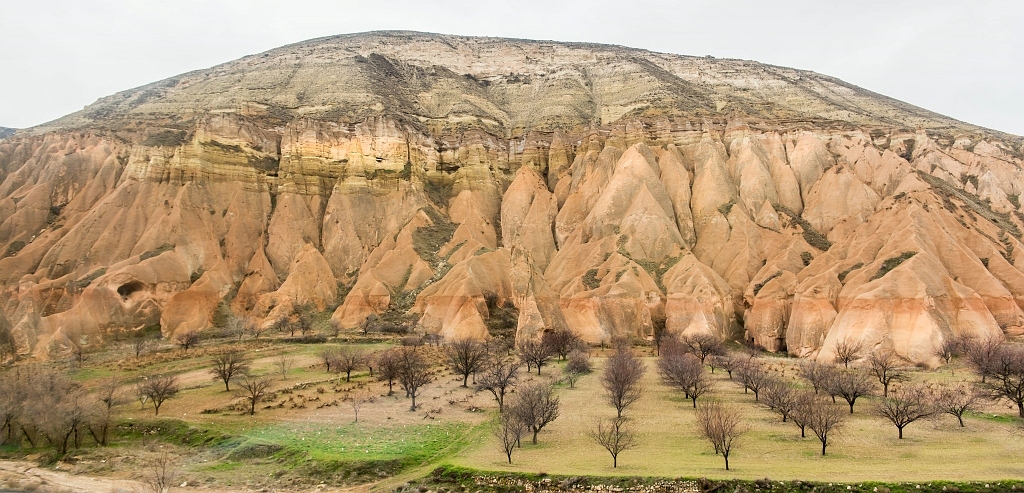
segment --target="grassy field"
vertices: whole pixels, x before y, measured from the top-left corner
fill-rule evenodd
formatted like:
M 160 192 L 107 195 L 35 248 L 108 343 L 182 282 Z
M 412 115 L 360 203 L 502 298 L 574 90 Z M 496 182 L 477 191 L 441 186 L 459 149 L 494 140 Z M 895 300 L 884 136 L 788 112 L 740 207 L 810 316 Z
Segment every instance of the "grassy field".
M 574 389 L 561 389 L 562 415 L 541 433 L 539 446 L 523 445 L 509 466 L 495 437 L 473 445 L 452 459 L 451 464 L 475 469 L 573 475 L 611 475 L 726 478 L 835 481 L 974 480 L 1024 478 L 1024 464 L 1019 460 L 1024 452 L 1024 432 L 1011 409 L 1002 404 L 990 405 L 985 413 L 965 418 L 966 428 L 960 428 L 952 416 L 944 415 L 907 426 L 904 440 L 898 440 L 895 427 L 869 413 L 871 398 L 858 399 L 856 410 L 828 450 L 826 457 L 820 456 L 820 442 L 808 431 L 809 437 L 801 439 L 798 427 L 760 405 L 722 372 L 715 373 L 715 397 L 742 409 L 750 431 L 742 438 L 730 459 L 731 471 L 724 471 L 724 462 L 696 432 L 693 405 L 662 384 L 654 370 L 655 358 L 646 358 L 645 395 L 626 411 L 640 437 L 640 447 L 620 454 L 619 467 L 613 470 L 610 456 L 586 435 L 599 417 L 614 418 L 615 410 L 604 402 L 599 374 L 603 359 L 594 359 L 599 370 L 579 381 Z M 792 360 L 770 358 L 776 370 L 785 367 L 784 377 L 798 382 Z M 952 379 L 948 372 L 916 373 L 915 379 Z M 958 373 L 954 379 L 974 377 Z
M 561 416 L 541 432 L 539 445 L 522 444 L 510 466 L 490 429 L 498 408 L 490 394 L 460 387 L 461 379 L 440 368 L 419 399 L 420 409 L 412 413 L 400 389 L 388 396 L 387 386 L 361 371 L 349 382 L 325 372 L 315 355 L 324 346 L 267 340 L 243 342 L 256 373 L 275 375 L 272 397 L 260 405 L 254 417 L 243 412 L 238 398 L 208 373 L 211 354 L 234 342 L 219 340 L 186 353 L 170 348 L 136 360 L 114 351 L 92 354 L 72 375 L 88 388 L 113 375 L 130 380 L 157 373 L 176 373 L 184 390 L 164 404 L 159 417 L 126 393 L 127 400 L 118 407 L 118 425 L 111 448 L 87 447 L 72 451 L 66 459 L 82 472 L 112 476 L 130 474 L 163 444 L 180 456 L 189 484 L 252 488 L 301 488 L 324 481 L 331 485 L 382 481 L 377 487 L 390 488 L 425 475 L 439 465 L 500 473 L 578 476 L 796 480 L 833 482 L 894 481 L 989 481 L 1024 478 L 1024 428 L 1007 403 L 987 403 L 982 412 L 967 416 L 965 429 L 947 414 L 909 425 L 902 441 L 891 424 L 869 413 L 872 398 L 863 398 L 823 458 L 814 434 L 801 439 L 798 428 L 756 402 L 723 372 L 714 373 L 714 397 L 742 410 L 749 429 L 730 457 L 731 471 L 725 471 L 723 461 L 696 432 L 692 404 L 660 382 L 649 348 L 638 348 L 647 365 L 643 397 L 626 411 L 632 427 L 639 433 L 640 447 L 621 453 L 618 468 L 611 468 L 611 457 L 586 435 L 598 419 L 615 417 L 599 381 L 605 357 L 595 349 L 595 372 L 582 378 L 573 390 L 558 381 L 559 365 L 545 367 L 544 376 L 523 373 L 522 383 L 539 380 L 554 382 L 561 401 Z M 768 356 L 762 358 L 776 374 L 800 386 L 795 360 Z M 913 372 L 914 381 L 962 381 L 976 378 L 965 371 Z M 358 424 L 346 399 L 350 392 L 366 388 L 376 398 L 361 409 Z M 295 363 L 287 376 L 276 375 L 275 361 L 283 353 Z M 9 458 L 39 452 L 6 446 L 0 452 Z M 372 341 L 357 345 L 368 353 L 388 347 L 388 343 Z M 423 348 L 437 358 L 437 348 Z

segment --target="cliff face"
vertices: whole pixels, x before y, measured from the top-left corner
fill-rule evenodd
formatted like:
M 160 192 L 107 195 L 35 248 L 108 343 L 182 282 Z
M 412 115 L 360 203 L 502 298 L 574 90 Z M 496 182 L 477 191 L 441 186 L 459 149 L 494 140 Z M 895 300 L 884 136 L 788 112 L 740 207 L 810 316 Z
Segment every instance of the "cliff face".
M 0 344 L 39 356 L 157 324 L 166 335 L 209 328 L 225 305 L 269 325 L 303 307 L 334 311 L 330 322 L 340 330 L 357 329 L 371 316 L 415 319 L 419 330 L 451 337 L 488 337 L 499 314 L 519 313 L 515 329 L 521 338 L 564 326 L 595 342 L 622 336 L 647 337 L 662 322 L 670 332 L 705 332 L 753 341 L 769 349 L 826 360 L 845 338 L 892 348 L 912 362 L 938 364 L 932 348 L 958 334 L 989 336 L 1024 332 L 1024 264 L 1021 260 L 1022 139 L 968 125 L 814 73 L 744 61 L 676 56 L 610 46 L 400 33 L 370 33 L 308 41 L 110 96 L 75 114 L 0 141 Z

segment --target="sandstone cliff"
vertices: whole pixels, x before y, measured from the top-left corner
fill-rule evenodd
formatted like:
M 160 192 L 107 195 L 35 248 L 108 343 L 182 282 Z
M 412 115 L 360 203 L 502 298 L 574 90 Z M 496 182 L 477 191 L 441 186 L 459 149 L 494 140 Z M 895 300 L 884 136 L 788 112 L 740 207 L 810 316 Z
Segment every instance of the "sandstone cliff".
M 270 324 L 303 308 L 332 311 L 331 324 L 348 331 L 383 316 L 415 321 L 417 329 L 450 337 L 489 337 L 499 316 L 517 316 L 513 329 L 523 338 L 565 326 L 594 343 L 622 336 L 647 337 L 662 323 L 669 331 L 745 338 L 774 351 L 828 359 L 838 341 L 853 339 L 872 347 L 889 347 L 914 363 L 939 364 L 931 348 L 956 335 L 1000 336 L 1024 333 L 1024 265 L 1020 261 L 1024 150 L 1021 138 L 965 124 L 818 74 L 746 61 L 679 56 L 611 46 L 390 32 L 340 36 L 292 45 L 113 95 L 67 117 L 0 140 L 0 341 L 25 356 L 64 351 L 71 345 L 100 343 L 119 332 L 159 325 L 165 335 L 210 328 L 216 312 L 228 306 Z

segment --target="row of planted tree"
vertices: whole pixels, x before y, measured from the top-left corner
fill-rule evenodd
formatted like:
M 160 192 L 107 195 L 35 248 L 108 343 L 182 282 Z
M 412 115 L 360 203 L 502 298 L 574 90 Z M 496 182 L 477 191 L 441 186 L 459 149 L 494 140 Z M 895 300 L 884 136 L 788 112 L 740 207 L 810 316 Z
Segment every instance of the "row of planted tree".
M 727 352 L 721 340 L 709 336 L 659 337 L 657 369 L 664 383 L 682 393 L 696 409 L 697 430 L 727 462 L 736 441 L 747 429 L 742 412 L 714 398 L 714 381 L 708 372 L 722 371 L 762 404 L 779 414 L 782 421 L 795 423 L 803 437 L 809 429 L 821 442 L 822 455 L 860 397 L 880 393 L 882 397 L 872 403 L 872 413 L 891 421 L 901 439 L 906 425 L 938 413 L 950 413 L 963 425 L 963 415 L 978 406 L 983 398 L 1006 398 L 1015 403 L 1024 417 L 1024 347 L 993 340 L 956 339 L 935 350 L 948 362 L 961 355 L 981 378 L 977 384 L 925 385 L 908 381 L 909 369 L 889 350 L 868 351 L 848 341 L 841 342 L 833 365 L 804 360 L 797 370 L 807 385 L 793 386 L 767 363 L 784 359 L 761 358 L 756 350 Z M 424 350 L 421 338 L 405 338 L 401 346 L 369 354 L 350 345 L 325 345 L 316 355 L 327 373 L 343 374 L 347 383 L 355 372 L 367 372 L 371 378 L 387 383 L 389 396 L 397 384 L 411 401 L 410 410 L 417 410 L 416 398 L 443 365 L 461 378 L 462 386 L 492 393 L 500 412 L 495 432 L 509 462 L 527 432 L 535 444 L 540 431 L 559 416 L 560 403 L 550 382 L 518 383 L 523 369 L 539 373 L 554 359 L 566 360 L 561 377 L 570 388 L 591 369 L 588 346 L 569 331 L 547 332 L 541 340 L 512 341 L 497 339 L 489 341 L 425 339 L 438 347 Z M 0 437 L 4 443 L 48 444 L 63 453 L 90 437 L 103 446 L 114 423 L 117 403 L 131 395 L 158 414 L 162 404 L 180 393 L 179 377 L 169 374 L 145 376 L 132 384 L 116 377 L 108 378 L 89 392 L 62 372 L 39 365 L 20 365 L 0 375 Z M 627 410 L 643 393 L 641 379 L 647 369 L 626 343 L 619 343 L 607 360 L 600 380 L 616 416 L 596 423 L 589 435 L 610 453 L 616 467 L 619 453 L 637 446 L 636 434 L 630 428 Z M 294 362 L 285 352 L 275 358 L 270 371 L 254 372 L 249 354 L 236 345 L 220 346 L 209 359 L 209 371 L 249 414 L 255 414 L 259 404 L 274 396 L 274 373 L 286 376 Z M 373 399 L 373 394 L 351 394 L 347 396 L 357 417 L 360 405 Z M 835 403 L 841 398 L 849 407 L 849 413 Z M 180 345 L 183 355 L 190 348 Z

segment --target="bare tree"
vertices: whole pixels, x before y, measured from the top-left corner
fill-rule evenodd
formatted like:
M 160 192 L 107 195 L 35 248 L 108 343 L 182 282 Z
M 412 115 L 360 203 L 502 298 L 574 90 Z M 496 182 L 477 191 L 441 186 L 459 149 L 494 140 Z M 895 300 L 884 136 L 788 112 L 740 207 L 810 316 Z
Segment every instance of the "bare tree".
M 854 370 L 852 371 L 848 370 L 838 372 L 830 383 L 829 392 L 834 395 L 842 397 L 849 405 L 851 415 L 854 411 L 854 406 L 857 399 L 863 396 L 870 395 L 874 390 L 873 384 L 867 374 Z
M 956 417 L 961 427 L 965 426 L 963 419 L 963 415 L 969 411 L 975 410 L 980 399 L 979 393 L 975 390 L 973 386 L 961 384 L 940 387 L 936 399 L 936 405 L 939 411 Z
M 232 379 L 236 378 L 240 375 L 249 371 L 250 367 L 246 361 L 244 351 L 237 349 L 231 348 L 213 357 L 213 367 L 210 372 L 215 378 L 222 381 L 225 385 L 225 391 L 230 393 L 230 383 Z
M 265 376 L 260 376 L 244 375 L 238 385 L 237 394 L 245 400 L 249 406 L 249 414 L 254 416 L 257 404 L 267 397 L 270 388 L 272 384 L 272 378 Z
M 798 405 L 799 392 L 786 382 L 778 378 L 769 378 L 766 383 L 762 391 L 763 395 L 763 403 L 772 410 L 780 414 L 783 422 L 786 422 L 793 414 Z
M 251 322 L 244 318 L 231 313 L 225 321 L 224 328 L 224 334 L 235 339 L 240 342 L 248 331 L 248 324 Z
M 95 441 L 102 446 L 106 446 L 109 429 L 113 423 L 113 408 L 122 402 L 123 383 L 121 379 L 115 376 L 102 380 L 95 394 L 97 404 L 90 413 L 89 426 L 89 431 Z
M 801 438 L 806 437 L 806 428 L 811 415 L 815 411 L 814 407 L 820 405 L 820 400 L 817 395 L 809 391 L 803 390 L 796 390 L 794 399 L 793 400 L 794 404 L 789 416 L 793 423 L 799 427 L 801 432 Z
M 741 360 L 734 355 L 730 354 L 726 354 L 722 355 L 711 356 L 715 361 L 716 366 L 727 372 L 729 379 L 732 380 L 734 371 L 740 366 Z
M 346 347 L 338 351 L 335 364 L 338 372 L 344 372 L 346 375 L 346 382 L 350 382 L 352 372 L 365 365 L 365 356 L 362 351 L 350 347 Z
M 819 363 L 813 360 L 805 360 L 800 363 L 799 375 L 806 380 L 812 385 L 815 394 L 819 394 L 819 391 L 828 387 L 827 383 L 830 376 L 836 372 L 833 367 Z
M 755 394 L 755 401 L 760 401 L 760 392 L 770 377 L 768 373 L 758 361 L 751 359 L 742 363 L 736 371 L 738 380 L 744 387 L 744 391 L 750 390 Z
M 691 335 L 683 336 L 680 342 L 687 347 L 690 352 L 699 358 L 702 365 L 709 356 L 720 355 L 724 353 L 721 339 L 711 334 L 693 334 Z
M 383 381 L 387 381 L 389 389 L 388 394 L 389 396 L 393 394 L 393 382 L 398 379 L 400 373 L 401 363 L 397 350 L 389 349 L 379 353 L 376 357 L 376 365 L 378 369 L 378 380 Z
M 990 337 L 979 341 L 965 336 L 961 341 L 965 355 L 974 371 L 981 377 L 981 382 L 986 383 L 987 377 L 993 372 L 993 364 L 1003 342 L 1001 338 L 997 337 Z
M 349 393 L 348 402 L 354 413 L 354 422 L 359 423 L 359 412 L 364 404 L 373 402 L 373 395 L 365 388 Z
M 563 374 L 566 381 L 570 386 L 570 388 L 574 388 L 575 383 L 584 375 L 592 371 L 589 356 L 585 351 L 575 350 L 568 354 L 566 365 L 563 368 Z
M 934 348 L 934 355 L 938 357 L 948 366 L 956 355 L 958 355 L 961 349 L 961 342 L 955 338 L 944 338 L 941 343 Z
M 606 365 L 602 378 L 602 384 L 606 391 L 608 399 L 617 412 L 617 417 L 621 418 L 624 411 L 627 407 L 637 401 L 642 396 L 642 388 L 641 379 L 646 371 L 646 367 L 641 360 L 635 357 L 629 347 L 623 344 L 617 347 L 615 353 L 607 359 Z
M 836 362 L 842 362 L 845 368 L 849 368 L 849 363 L 859 358 L 864 348 L 862 341 L 855 341 L 847 337 L 842 340 L 837 342 L 834 350 Z
M 518 375 L 521 365 L 514 359 L 497 355 L 493 355 L 488 361 L 477 380 L 477 388 L 491 392 L 499 405 L 499 412 L 503 412 L 506 393 L 514 386 L 518 379 Z
M 566 329 L 559 329 L 557 330 L 545 332 L 542 337 L 542 344 L 547 345 L 552 353 L 558 355 L 560 360 L 564 360 L 572 351 L 580 349 L 584 344 L 578 335 L 570 330 Z
M 697 410 L 697 424 L 699 433 L 712 444 L 716 454 L 721 454 L 725 461 L 725 468 L 729 471 L 729 457 L 737 441 L 748 429 L 741 419 L 741 415 L 736 409 L 728 407 L 717 401 L 703 401 Z
M 541 373 L 541 369 L 553 356 L 552 350 L 549 346 L 534 340 L 524 340 L 519 342 L 518 347 L 519 356 L 528 366 L 528 372 L 530 367 L 536 367 L 539 376 Z
M 996 347 L 987 365 L 990 379 L 987 385 L 996 396 L 1007 399 L 1016 404 L 1019 416 L 1024 418 L 1024 346 L 1004 344 Z
M 191 330 L 177 335 L 174 339 L 174 343 L 180 347 L 186 354 L 188 350 L 198 345 L 200 341 L 200 336 L 199 331 Z
M 596 427 L 589 432 L 590 437 L 609 452 L 613 459 L 613 468 L 617 468 L 617 457 L 622 452 L 637 447 L 639 443 L 636 434 L 629 429 L 626 425 L 627 418 L 619 417 L 608 420 L 600 419 L 596 422 Z
M 335 347 L 326 346 L 321 348 L 317 352 L 317 356 L 324 365 L 327 373 L 331 373 L 331 367 L 336 364 L 339 357 L 337 348 Z
M 888 349 L 883 349 L 871 353 L 868 358 L 869 364 L 869 371 L 876 377 L 883 387 L 883 397 L 887 397 L 890 383 L 906 380 L 906 375 L 905 370 L 901 368 L 899 359 L 893 351 Z
M 826 455 L 826 448 L 829 442 L 829 438 L 835 435 L 845 421 L 847 415 L 841 408 L 818 397 L 811 405 L 807 406 L 807 414 L 803 417 L 806 421 L 806 426 L 812 430 L 822 444 L 822 456 Z
M 433 380 L 433 375 L 431 371 L 431 365 L 425 356 L 419 351 L 411 347 L 404 347 L 398 350 L 399 366 L 398 381 L 411 399 L 411 404 L 410 411 L 416 411 L 416 397 L 421 387 Z
M 258 323 L 250 319 L 246 327 L 247 330 L 251 335 L 254 340 L 258 340 L 261 336 L 264 333 L 274 327 L 272 324 Z
M 130 347 L 136 359 L 140 358 L 141 356 L 150 345 L 150 341 L 141 331 L 137 331 L 132 339 Z
M 177 462 L 165 451 L 153 459 L 150 463 L 146 470 L 145 481 L 154 493 L 168 493 L 175 484 L 180 473 L 180 467 Z
M 498 438 L 501 443 L 509 464 L 512 464 L 512 456 L 515 449 L 521 441 L 522 436 L 527 430 L 527 425 L 513 412 L 507 411 L 499 412 L 499 418 L 497 424 L 494 429 L 494 435 Z
M 275 370 L 282 380 L 286 380 L 294 365 L 294 358 L 286 353 L 282 353 L 274 358 L 274 366 Z
M 473 339 L 465 338 L 452 341 L 444 345 L 443 350 L 446 359 L 449 366 L 454 373 L 462 376 L 462 387 L 468 387 L 469 377 L 480 371 L 486 362 L 487 354 L 486 349 L 483 344 Z
M 542 383 L 533 383 L 517 390 L 514 401 L 510 405 L 510 411 L 518 417 L 532 432 L 532 444 L 538 444 L 538 435 L 541 430 L 559 416 L 560 410 L 559 398 L 555 397 L 552 385 Z
M 145 395 L 147 399 L 153 403 L 155 415 L 159 415 L 159 409 L 166 400 L 175 396 L 180 390 L 176 375 L 158 375 L 149 377 L 140 384 L 140 391 Z
M 658 360 L 658 369 L 665 384 L 683 392 L 686 397 L 692 400 L 693 408 L 697 407 L 696 401 L 702 395 L 710 391 L 713 385 L 698 357 L 691 353 L 686 353 L 666 349 Z
M 875 402 L 873 408 L 873 413 L 888 420 L 898 428 L 898 438 L 902 440 L 904 428 L 913 422 L 934 415 L 937 410 L 926 390 L 918 385 L 904 385 L 890 395 Z

